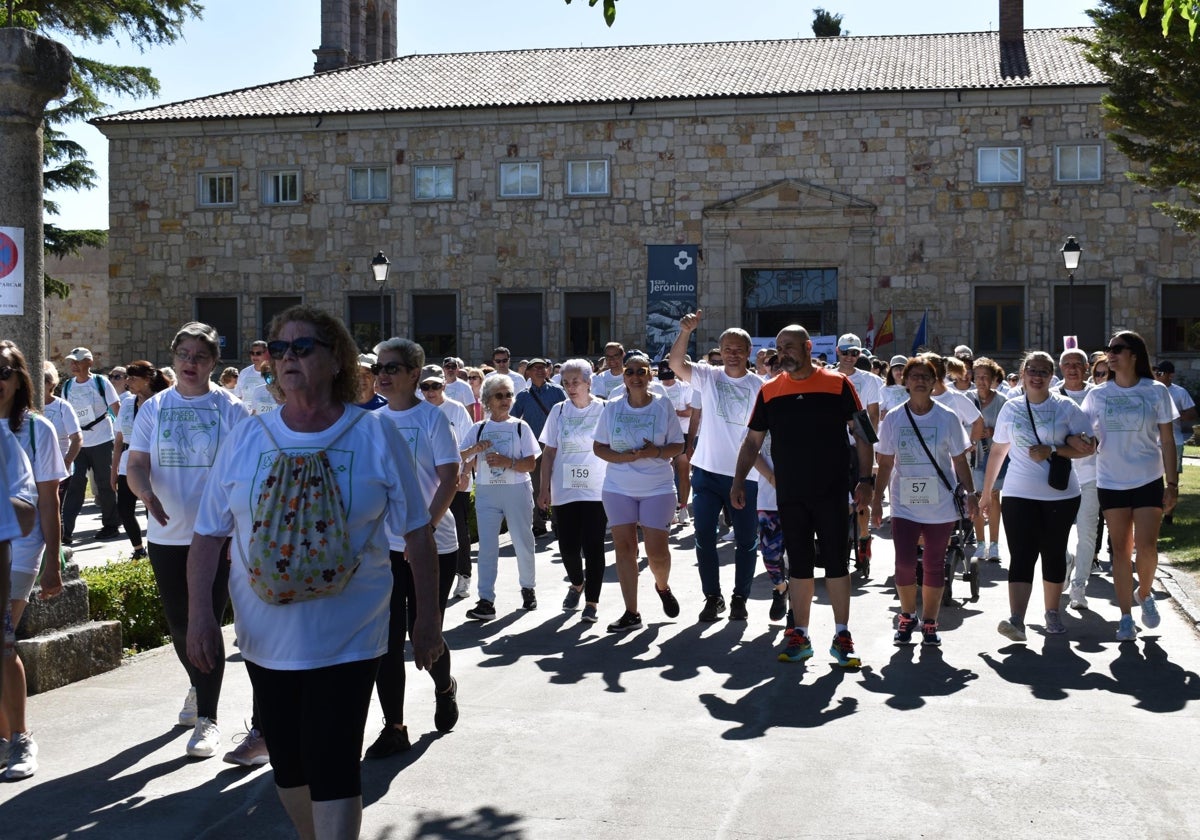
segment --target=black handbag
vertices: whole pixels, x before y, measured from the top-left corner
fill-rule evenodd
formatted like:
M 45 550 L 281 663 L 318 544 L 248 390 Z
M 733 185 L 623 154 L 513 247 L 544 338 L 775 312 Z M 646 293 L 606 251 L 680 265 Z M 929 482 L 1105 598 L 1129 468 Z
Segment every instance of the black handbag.
M 1072 469 L 1072 465 L 1070 460 L 1053 452 L 1048 460 L 1049 470 L 1047 481 L 1051 488 L 1062 491 L 1068 489 Z M 1038 434 L 1029 401 L 1026 396 L 1026 404 L 1032 428 L 1039 446 L 1043 445 Z

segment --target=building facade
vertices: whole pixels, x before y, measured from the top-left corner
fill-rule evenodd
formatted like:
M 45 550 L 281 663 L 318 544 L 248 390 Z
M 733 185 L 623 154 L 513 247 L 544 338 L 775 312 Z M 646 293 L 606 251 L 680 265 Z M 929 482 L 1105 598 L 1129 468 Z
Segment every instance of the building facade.
M 695 304 L 704 310 L 701 345 L 732 324 L 765 336 L 796 320 L 815 333 L 861 332 L 893 311 L 897 341 L 879 353 L 909 352 L 918 323 L 928 311 L 930 345 L 948 350 L 958 343 L 1009 362 L 1028 346 L 1059 350 L 1070 332 L 1089 350 L 1102 347 L 1112 329 L 1133 328 L 1186 373 L 1199 346 L 1200 295 L 1194 292 L 1200 248 L 1150 207 L 1156 197 L 1124 178 L 1128 163 L 1105 138 L 1101 80 L 1069 39 L 1089 30 L 1019 30 L 998 33 L 413 56 L 96 120 L 110 141 L 110 291 L 117 311 L 109 341 L 121 356 L 165 346 L 179 323 L 194 317 L 217 325 L 234 360 L 280 308 L 301 300 L 342 314 L 365 347 L 384 333 L 411 336 L 431 352 L 481 360 L 499 343 L 519 355 L 596 355 L 608 339 L 642 347 L 647 333 L 647 250 L 651 245 L 695 246 L 698 265 Z M 1070 234 L 1084 247 L 1083 263 L 1070 284 L 1058 250 Z M 369 261 L 381 249 L 392 263 L 384 288 L 373 281 Z

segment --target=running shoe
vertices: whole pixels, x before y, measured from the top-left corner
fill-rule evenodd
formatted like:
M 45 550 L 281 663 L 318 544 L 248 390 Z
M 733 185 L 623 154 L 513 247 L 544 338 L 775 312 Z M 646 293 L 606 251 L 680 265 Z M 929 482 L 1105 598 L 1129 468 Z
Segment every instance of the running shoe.
M 34 775 L 38 767 L 37 757 L 38 751 L 37 745 L 34 741 L 30 732 L 13 733 L 11 741 L 8 746 L 7 767 L 3 777 L 10 780 L 24 779 Z
M 1025 627 L 1023 623 L 1014 619 L 1005 619 L 1000 621 L 997 629 L 999 633 L 1014 642 L 1025 642 L 1027 639 L 1025 631 Z
M 459 720 L 459 710 L 457 702 L 457 680 L 452 677 L 450 687 L 444 692 L 435 691 L 435 708 L 434 721 L 436 730 L 443 733 L 451 731 Z
M 655 590 L 661 600 L 665 615 L 671 619 L 679 616 L 681 609 L 679 603 L 669 588 L 660 591 L 655 585 Z
M 680 525 L 687 525 L 690 521 L 689 513 L 686 505 L 681 505 L 677 510 L 678 520 Z
M 1135 602 L 1141 606 L 1141 623 L 1148 629 L 1152 629 L 1158 627 L 1161 620 L 1156 604 L 1153 592 L 1147 597 L 1143 598 L 1135 588 L 1134 597 Z
M 931 646 L 936 647 L 941 645 L 941 639 L 938 630 L 938 626 L 935 621 L 925 620 L 922 624 L 921 630 L 922 636 L 922 644 L 925 646 Z
M 247 732 L 235 735 L 233 739 L 237 746 L 223 756 L 223 762 L 247 767 L 260 766 L 269 762 L 269 754 L 265 739 L 259 730 L 251 727 Z
M 593 624 L 598 622 L 598 611 L 596 605 L 586 605 L 583 610 L 580 618 L 582 622 Z
M 980 560 L 986 560 L 988 556 L 988 543 L 986 541 L 977 543 L 973 558 Z
M 188 740 L 186 751 L 187 755 L 198 758 L 208 758 L 215 754 L 220 745 L 220 733 L 215 721 L 201 715 L 197 720 L 192 736 Z
M 783 618 L 788 610 L 789 600 L 787 587 L 784 590 L 772 589 L 772 601 L 769 613 L 769 617 L 771 621 L 777 621 Z
M 536 610 L 538 605 L 534 588 L 522 588 L 521 591 L 523 603 L 523 608 L 527 611 Z
M 1116 640 L 1119 642 L 1132 641 L 1136 640 L 1137 630 L 1131 615 L 1122 615 L 1120 619 L 1116 633 Z
M 905 646 L 913 644 L 913 635 L 917 625 L 917 618 L 900 612 L 899 616 L 897 629 L 894 635 L 894 644 L 897 646 Z
M 385 724 L 380 734 L 374 743 L 368 747 L 365 753 L 365 759 L 381 759 L 411 749 L 411 745 L 405 725 L 398 728 L 391 725 Z
M 469 619 L 481 621 L 485 621 L 493 619 L 497 616 L 493 601 L 485 599 L 479 599 L 475 607 L 466 611 L 465 615 Z
M 785 648 L 778 656 L 778 660 L 782 662 L 798 662 L 806 660 L 813 656 L 813 648 L 810 640 L 801 632 L 793 628 L 785 632 Z
M 608 633 L 620 633 L 640 629 L 642 628 L 642 624 L 640 614 L 626 611 L 619 620 L 607 626 Z
M 1000 551 L 998 541 L 989 543 L 987 558 L 989 562 L 998 563 L 1001 561 Z
M 719 595 L 715 595 L 706 597 L 705 605 L 699 616 L 699 620 L 705 622 L 714 622 L 718 620 L 720 615 L 726 611 L 726 605 L 723 596 Z
M 745 596 L 734 594 L 731 598 L 729 608 L 729 620 L 738 621 L 744 621 L 748 620 L 747 600 Z
M 469 597 L 470 587 L 470 577 L 459 575 L 454 594 L 457 599 L 464 599 Z
M 576 589 L 573 585 L 569 585 L 567 593 L 563 600 L 562 607 L 565 610 L 573 610 L 577 608 L 582 596 L 582 589 Z
M 1066 633 L 1067 629 L 1061 620 L 1059 611 L 1055 610 L 1050 610 L 1045 612 L 1045 626 L 1044 624 L 1045 633 L 1049 635 L 1061 635 Z
M 196 687 L 190 687 L 184 703 L 178 715 L 178 726 L 185 727 L 195 727 L 198 717 Z
M 1071 584 L 1069 592 L 1070 592 L 1069 608 L 1080 611 L 1084 611 L 1088 609 L 1088 604 L 1086 596 L 1086 587 L 1083 585 Z
M 834 635 L 830 649 L 830 653 L 835 659 L 837 665 L 847 668 L 856 668 L 861 666 L 861 659 L 855 652 L 852 638 L 849 630 L 843 630 Z

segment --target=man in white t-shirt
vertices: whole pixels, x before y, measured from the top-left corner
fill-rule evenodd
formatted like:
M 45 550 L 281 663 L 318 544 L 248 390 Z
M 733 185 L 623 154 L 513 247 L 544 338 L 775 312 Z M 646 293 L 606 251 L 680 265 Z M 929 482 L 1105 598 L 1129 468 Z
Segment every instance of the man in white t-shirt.
M 519 393 L 529 387 L 526 379 L 519 373 L 511 369 L 511 353 L 507 347 L 499 346 L 492 351 L 492 362 L 496 374 L 505 374 L 512 380 L 514 393 Z
M 747 604 L 757 561 L 757 472 L 752 470 L 746 480 L 746 505 L 738 510 L 728 505 L 738 455 L 762 380 L 745 367 L 751 352 L 751 338 L 743 329 L 727 328 L 720 337 L 722 368 L 688 362 L 685 354 L 691 335 L 701 323 L 702 311 L 683 316 L 680 322 L 680 332 L 670 349 L 669 366 L 677 376 L 702 393 L 704 410 L 692 464 L 693 517 L 696 550 L 705 604 L 699 617 L 701 621 L 716 621 L 727 607 L 721 591 L 717 545 L 719 515 L 723 507 L 730 507 L 735 543 L 735 580 L 729 607 L 729 620 L 748 619 Z
M 1173 382 L 1176 366 L 1169 360 L 1162 360 L 1153 369 L 1155 378 L 1166 386 L 1180 415 L 1173 423 L 1176 448 L 1177 472 L 1182 474 L 1183 466 L 1184 445 L 1191 436 L 1191 425 L 1197 420 L 1198 414 L 1194 401 L 1187 390 Z M 1173 512 L 1163 515 L 1163 524 L 1173 524 Z
M 592 378 L 592 393 L 603 399 L 609 399 L 610 392 L 619 385 L 623 385 L 623 364 L 625 353 L 624 346 L 617 342 L 609 342 L 604 349 L 604 357 L 606 368 Z
M 110 382 L 101 374 L 92 374 L 93 354 L 87 347 L 76 347 L 66 357 L 72 377 L 63 383 L 62 397 L 74 410 L 82 431 L 82 447 L 75 460 L 63 506 L 63 545 L 71 546 L 75 523 L 84 501 L 88 481 L 87 472 L 92 472 L 97 502 L 101 511 L 101 529 L 95 535 L 96 539 L 110 539 L 119 536 L 119 521 L 115 493 L 110 482 L 115 432 L 113 422 L 119 408 L 119 397 Z
M 251 414 L 263 414 L 277 409 L 277 402 L 268 389 L 265 377 L 269 362 L 269 358 L 266 341 L 261 339 L 253 341 L 249 350 L 252 363 L 240 371 L 233 393 L 244 402 Z
M 837 358 L 836 370 L 846 376 L 854 387 L 864 408 L 867 412 L 873 428 L 877 429 L 879 425 L 879 413 L 882 389 L 882 384 L 878 378 L 871 373 L 857 368 L 857 363 L 864 350 L 861 339 L 856 334 L 844 334 L 838 340 L 836 348 Z M 858 557 L 869 560 L 871 553 L 871 540 L 869 528 L 871 510 L 869 504 L 858 509 Z
M 459 373 L 464 367 L 464 361 L 458 357 L 446 356 L 441 365 L 445 381 L 443 390 L 445 397 L 453 401 L 460 403 L 464 406 L 473 404 L 475 400 L 470 385 L 459 377 Z

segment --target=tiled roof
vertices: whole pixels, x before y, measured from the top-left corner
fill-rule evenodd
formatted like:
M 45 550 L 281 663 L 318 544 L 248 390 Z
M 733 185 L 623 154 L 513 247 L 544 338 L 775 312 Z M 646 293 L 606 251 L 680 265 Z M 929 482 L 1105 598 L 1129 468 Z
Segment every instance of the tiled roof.
M 317 114 L 417 111 L 462 108 L 502 107 L 891 91 L 912 91 L 1102 85 L 1101 74 L 1083 59 L 1081 47 L 1063 40 L 1071 36 L 1090 36 L 1092 29 L 1032 29 L 1025 33 L 1024 50 L 1000 43 L 996 32 L 907 36 L 882 36 L 511 51 L 407 56 L 156 107 L 118 113 L 95 120 L 97 124 L 264 117 Z

